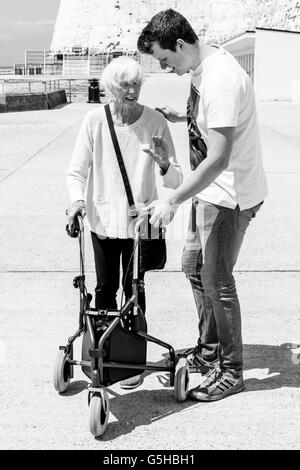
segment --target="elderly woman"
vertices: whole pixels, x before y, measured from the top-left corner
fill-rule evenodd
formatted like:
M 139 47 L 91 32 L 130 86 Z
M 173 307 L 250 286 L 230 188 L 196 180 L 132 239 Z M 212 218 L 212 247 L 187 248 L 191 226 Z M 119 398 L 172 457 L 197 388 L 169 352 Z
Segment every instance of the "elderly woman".
M 90 228 L 94 253 L 97 282 L 95 293 L 95 308 L 117 309 L 116 295 L 119 287 L 120 267 L 120 259 L 122 259 L 123 278 L 122 283 L 126 298 L 131 297 L 132 269 L 130 263 L 133 247 L 132 221 L 129 211 L 128 203 L 124 186 L 103 106 L 100 106 L 87 113 L 82 124 L 67 173 L 67 185 L 72 205 L 68 212 L 69 224 L 72 224 L 75 213 L 79 210 L 83 216 L 87 215 L 88 224 Z M 112 61 L 103 71 L 102 84 L 112 99 L 109 105 L 115 130 L 124 161 L 136 206 L 142 207 L 157 199 L 156 177 L 161 177 L 164 186 L 175 189 L 182 181 L 182 173 L 176 159 L 174 146 L 166 120 L 160 113 L 138 102 L 143 80 L 143 72 L 141 66 L 135 61 L 126 57 L 121 57 Z M 139 294 L 139 305 L 145 312 L 145 296 L 143 292 Z M 160 171 L 155 171 L 156 166 Z M 128 274 L 125 279 L 126 270 Z

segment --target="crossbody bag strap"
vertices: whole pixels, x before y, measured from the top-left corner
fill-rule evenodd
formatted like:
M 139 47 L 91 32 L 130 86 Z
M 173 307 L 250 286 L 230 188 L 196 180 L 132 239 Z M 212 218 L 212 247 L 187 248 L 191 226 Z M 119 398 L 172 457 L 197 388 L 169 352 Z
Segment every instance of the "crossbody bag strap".
M 112 140 L 117 158 L 124 185 L 128 201 L 130 212 L 131 217 L 136 217 L 138 214 L 135 204 L 130 184 L 124 162 L 118 141 L 116 134 L 109 105 L 107 103 L 104 107 Z

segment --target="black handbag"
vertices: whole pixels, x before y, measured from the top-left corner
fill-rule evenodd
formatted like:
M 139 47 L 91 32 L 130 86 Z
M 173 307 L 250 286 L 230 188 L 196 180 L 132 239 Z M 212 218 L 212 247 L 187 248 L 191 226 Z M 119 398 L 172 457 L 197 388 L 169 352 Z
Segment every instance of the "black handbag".
M 163 269 L 166 263 L 167 258 L 166 243 L 164 235 L 164 230 L 160 227 L 157 229 L 152 226 L 149 221 L 151 216 L 149 213 L 148 216 L 144 218 L 144 221 L 141 225 L 139 231 L 140 238 L 139 247 L 139 272 L 145 272 L 151 270 Z M 131 218 L 136 218 L 138 214 L 133 197 L 129 180 L 115 131 L 110 109 L 108 103 L 104 107 L 112 140 L 117 158 L 124 185 L 128 201 Z

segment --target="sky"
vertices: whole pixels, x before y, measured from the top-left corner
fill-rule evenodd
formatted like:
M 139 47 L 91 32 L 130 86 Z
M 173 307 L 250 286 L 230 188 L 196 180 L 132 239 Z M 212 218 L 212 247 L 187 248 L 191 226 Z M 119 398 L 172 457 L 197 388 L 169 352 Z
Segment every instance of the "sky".
M 50 46 L 55 22 L 58 11 L 60 0 L 0 0 L 0 66 L 11 65 L 15 63 L 24 63 L 24 50 L 48 50 Z

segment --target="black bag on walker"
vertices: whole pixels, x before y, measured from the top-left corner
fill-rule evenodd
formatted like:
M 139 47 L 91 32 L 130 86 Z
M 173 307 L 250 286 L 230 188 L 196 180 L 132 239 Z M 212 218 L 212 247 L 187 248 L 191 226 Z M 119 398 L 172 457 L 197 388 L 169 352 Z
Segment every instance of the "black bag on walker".
M 145 223 L 140 227 L 139 256 L 139 268 L 140 272 L 145 272 L 150 270 L 163 269 L 166 263 L 167 258 L 166 243 L 164 236 L 163 228 L 155 228 L 150 224 L 149 220 L 152 215 L 148 215 L 148 217 L 144 219 Z
M 133 320 L 132 330 L 130 331 L 119 323 L 110 334 L 104 343 L 103 352 L 104 358 L 104 362 L 113 362 L 135 364 L 142 365 L 146 363 L 146 340 L 133 334 L 131 331 L 147 331 L 147 326 L 144 314 L 140 309 L 138 315 L 131 317 Z M 144 369 L 114 368 L 116 367 L 104 367 L 104 376 L 103 385 L 108 386 L 125 379 L 141 374 Z M 108 319 L 114 317 L 106 317 L 106 319 L 95 319 L 95 326 L 94 330 L 96 338 L 96 348 L 98 348 L 99 341 L 105 330 L 109 327 L 112 320 Z M 82 343 L 82 361 L 90 361 L 89 349 L 91 348 L 90 334 L 87 328 L 83 336 Z M 82 370 L 91 380 L 91 371 L 90 367 L 82 366 Z

